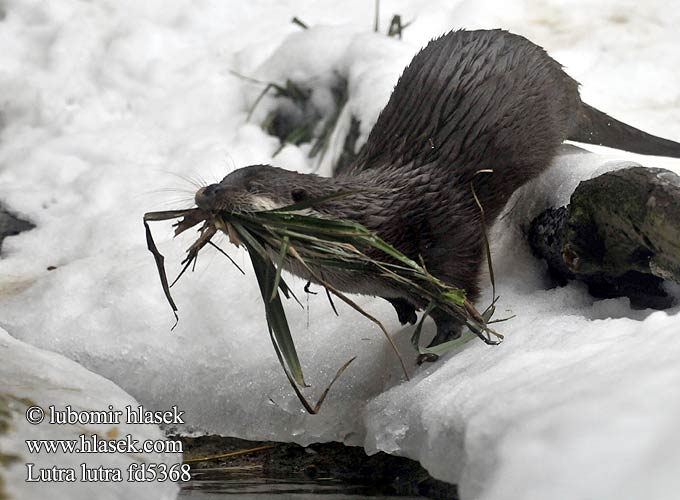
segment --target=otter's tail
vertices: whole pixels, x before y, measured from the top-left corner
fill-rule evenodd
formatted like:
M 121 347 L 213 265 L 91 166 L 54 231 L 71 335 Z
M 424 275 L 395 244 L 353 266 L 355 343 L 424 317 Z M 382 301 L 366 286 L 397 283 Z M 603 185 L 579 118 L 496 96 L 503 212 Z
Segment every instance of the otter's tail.
M 596 109 L 584 103 L 577 119 L 577 125 L 568 138 L 570 140 L 611 147 L 640 154 L 680 158 L 680 143 L 669 140 L 652 135 L 619 121 Z

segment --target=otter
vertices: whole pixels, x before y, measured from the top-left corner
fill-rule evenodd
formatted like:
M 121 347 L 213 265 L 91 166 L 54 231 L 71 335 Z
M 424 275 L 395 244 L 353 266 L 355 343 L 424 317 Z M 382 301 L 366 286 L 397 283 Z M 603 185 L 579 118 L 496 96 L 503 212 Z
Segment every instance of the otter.
M 581 101 L 577 84 L 545 50 L 523 37 L 503 30 L 452 31 L 428 43 L 405 69 L 356 160 L 346 171 L 332 178 L 293 172 L 267 165 L 253 165 L 233 171 L 219 183 L 200 188 L 194 197 L 198 207 L 208 212 L 239 211 L 280 207 L 303 200 L 322 198 L 341 191 L 352 195 L 324 203 L 315 208 L 321 215 L 359 222 L 411 258 L 421 259 L 430 273 L 448 284 L 465 290 L 470 301 L 479 295 L 478 277 L 484 256 L 480 209 L 472 193 L 472 185 L 489 223 L 495 220 L 514 191 L 547 169 L 562 142 L 568 140 L 608 146 L 638 153 L 680 158 L 680 144 L 644 132 L 615 119 Z M 383 297 L 393 305 L 402 324 L 416 322 L 416 311 L 428 306 L 422 298 L 378 276 L 320 269 L 326 281 L 341 291 Z M 431 346 L 460 336 L 461 326 L 457 320 L 436 309 L 431 313 L 437 328 Z M 306 279 L 304 270 L 288 264 L 288 270 Z

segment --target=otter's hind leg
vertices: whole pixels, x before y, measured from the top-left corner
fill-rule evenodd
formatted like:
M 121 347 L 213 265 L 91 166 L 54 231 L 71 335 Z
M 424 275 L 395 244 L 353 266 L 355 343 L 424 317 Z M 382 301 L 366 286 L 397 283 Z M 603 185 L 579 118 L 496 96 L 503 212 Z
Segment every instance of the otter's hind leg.
M 463 324 L 456 318 L 438 309 L 434 309 L 430 314 L 435 322 L 437 329 L 436 335 L 430 343 L 428 347 L 433 347 L 442 343 L 459 338 L 461 336 Z

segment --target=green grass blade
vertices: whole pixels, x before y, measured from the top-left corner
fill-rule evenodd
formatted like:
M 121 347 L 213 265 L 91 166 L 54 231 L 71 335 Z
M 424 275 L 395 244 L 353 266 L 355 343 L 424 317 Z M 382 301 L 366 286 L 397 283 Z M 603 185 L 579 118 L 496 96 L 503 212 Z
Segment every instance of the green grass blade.
M 273 293 L 276 289 L 275 284 L 276 269 L 264 247 L 244 228 L 237 223 L 233 223 L 234 228 L 248 250 L 258 282 L 263 300 L 269 329 L 274 336 L 287 366 L 295 381 L 302 386 L 306 386 L 302 370 L 285 314 L 279 295 L 273 297 Z
M 418 351 L 421 354 L 433 354 L 439 357 L 444 354 L 459 348 L 477 337 L 477 335 L 470 331 L 466 331 L 457 339 L 445 342 L 432 347 L 419 347 Z
M 273 288 L 272 295 L 270 300 L 274 300 L 277 295 L 278 290 L 281 283 L 281 274 L 288 249 L 290 242 L 287 236 L 283 238 L 281 248 L 276 266 L 276 271 Z M 286 296 L 287 285 L 283 290 L 282 290 Z

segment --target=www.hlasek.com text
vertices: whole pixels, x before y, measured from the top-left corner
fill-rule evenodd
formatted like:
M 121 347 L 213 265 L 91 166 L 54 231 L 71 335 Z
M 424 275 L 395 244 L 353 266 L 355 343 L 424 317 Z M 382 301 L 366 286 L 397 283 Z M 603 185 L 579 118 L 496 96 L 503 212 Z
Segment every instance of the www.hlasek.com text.
M 129 434 L 120 439 L 102 439 L 96 434 L 88 435 L 82 434 L 76 439 L 63 440 L 59 439 L 29 439 L 25 440 L 28 451 L 32 454 L 39 453 L 45 453 L 52 454 L 61 452 L 70 454 L 75 453 L 85 454 L 94 453 L 116 453 L 131 454 L 154 453 L 183 453 L 182 441 L 165 440 L 161 439 L 140 441 Z

